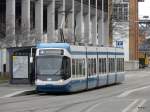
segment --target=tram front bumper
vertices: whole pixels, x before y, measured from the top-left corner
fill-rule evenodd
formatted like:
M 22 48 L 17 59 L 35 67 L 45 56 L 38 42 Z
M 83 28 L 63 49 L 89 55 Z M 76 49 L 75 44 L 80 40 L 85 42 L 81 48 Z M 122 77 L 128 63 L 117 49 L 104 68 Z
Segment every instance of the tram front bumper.
M 69 84 L 65 84 L 67 85 L 37 85 L 36 88 L 37 92 L 41 92 L 52 93 L 56 93 L 54 92 L 58 93 L 57 92 L 61 93 L 62 92 L 70 92 L 70 88 Z

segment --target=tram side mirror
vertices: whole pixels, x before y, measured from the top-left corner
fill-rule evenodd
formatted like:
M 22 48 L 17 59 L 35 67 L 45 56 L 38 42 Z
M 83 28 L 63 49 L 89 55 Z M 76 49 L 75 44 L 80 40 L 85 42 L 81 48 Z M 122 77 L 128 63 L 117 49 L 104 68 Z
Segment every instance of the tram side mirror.
M 30 57 L 30 63 L 33 63 L 33 57 Z

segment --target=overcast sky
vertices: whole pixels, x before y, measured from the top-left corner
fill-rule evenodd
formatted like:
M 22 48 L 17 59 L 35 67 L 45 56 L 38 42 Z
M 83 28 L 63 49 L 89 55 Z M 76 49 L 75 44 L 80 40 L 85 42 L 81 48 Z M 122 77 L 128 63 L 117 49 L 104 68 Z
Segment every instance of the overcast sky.
M 139 2 L 139 17 L 145 16 L 149 16 L 150 18 L 150 0 L 145 0 L 145 2 Z

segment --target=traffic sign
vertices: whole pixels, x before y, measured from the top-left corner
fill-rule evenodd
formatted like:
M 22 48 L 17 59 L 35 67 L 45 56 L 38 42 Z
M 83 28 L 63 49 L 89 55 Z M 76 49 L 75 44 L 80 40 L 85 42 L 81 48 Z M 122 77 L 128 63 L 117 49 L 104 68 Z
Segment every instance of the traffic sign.
M 123 41 L 116 41 L 116 47 L 119 48 L 123 48 Z

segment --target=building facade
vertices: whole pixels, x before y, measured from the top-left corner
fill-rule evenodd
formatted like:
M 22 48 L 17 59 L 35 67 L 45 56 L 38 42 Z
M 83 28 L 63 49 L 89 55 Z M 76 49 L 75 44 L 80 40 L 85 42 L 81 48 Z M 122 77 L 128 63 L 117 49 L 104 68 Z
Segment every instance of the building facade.
M 125 65 L 125 69 L 127 70 L 131 70 L 138 69 L 139 67 L 139 58 L 138 54 L 139 50 L 139 27 L 138 6 L 138 2 L 144 2 L 144 0 L 114 0 L 113 3 L 113 19 L 115 24 L 113 32 L 114 45 L 116 46 L 116 41 L 122 41 L 123 43 L 124 50 L 125 54 L 125 61 L 126 61 Z
M 108 5 L 110 0 L 1 0 L 0 3 L 0 31 L 1 47 L 22 46 L 34 45 L 40 42 L 68 42 L 74 44 L 96 45 L 109 46 L 109 5 Z
M 112 13 L 113 25 L 112 23 L 113 27 L 113 45 L 117 47 L 123 47 L 124 49 L 125 56 L 125 60 L 126 62 L 129 61 L 129 3 L 128 1 L 120 0 L 113 0 L 113 15 Z M 118 42 L 121 42 L 122 44 L 122 46 L 118 45 Z
M 67 42 L 72 44 L 81 45 L 107 46 L 109 46 L 109 10 L 109 6 L 110 0 L 0 0 L 0 46 L 1 48 L 0 55 L 1 53 L 0 60 L 6 60 L 4 61 L 0 61 L 0 72 L 4 72 L 4 65 L 6 65 L 7 73 L 9 70 L 9 59 L 6 59 L 6 50 L 3 48 L 14 47 L 31 46 L 35 45 L 40 42 Z
M 116 1 L 118 0 L 113 0 L 113 20 L 117 22 L 128 22 L 129 18 L 129 2 L 128 1 L 120 0 Z

